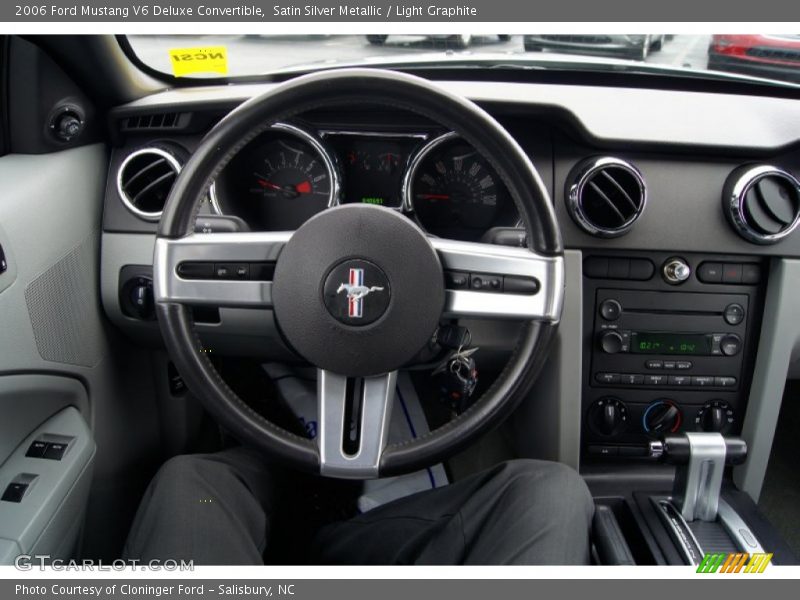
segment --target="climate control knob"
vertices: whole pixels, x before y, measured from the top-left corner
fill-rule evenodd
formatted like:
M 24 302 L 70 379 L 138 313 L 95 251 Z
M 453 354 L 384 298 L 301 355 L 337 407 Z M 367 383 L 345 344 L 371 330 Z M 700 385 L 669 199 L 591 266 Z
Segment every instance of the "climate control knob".
M 698 430 L 709 432 L 727 433 L 732 427 L 735 421 L 734 412 L 732 408 L 727 402 L 720 400 L 712 400 L 704 405 L 697 413 L 695 420 L 695 425 Z
M 665 399 L 661 399 L 650 404 L 646 409 L 643 416 L 643 429 L 648 433 L 657 435 L 667 433 L 673 433 L 679 431 L 682 421 L 682 415 L 680 410 L 676 404 L 671 400 Z
M 613 436 L 622 433 L 627 429 L 628 423 L 628 410 L 626 406 L 620 399 L 613 397 L 605 397 L 598 400 L 591 405 L 588 415 L 588 420 L 590 428 L 597 433 L 604 436 Z
M 621 351 L 623 347 L 623 339 L 620 333 L 613 331 L 605 331 L 600 338 L 600 346 L 603 351 L 608 354 L 615 354 Z

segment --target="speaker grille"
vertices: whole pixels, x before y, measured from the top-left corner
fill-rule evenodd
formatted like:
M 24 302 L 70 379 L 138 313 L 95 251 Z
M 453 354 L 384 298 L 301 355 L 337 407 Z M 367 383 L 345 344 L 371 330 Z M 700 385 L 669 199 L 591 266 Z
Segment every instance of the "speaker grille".
M 32 281 L 24 291 L 38 353 L 46 361 L 89 367 L 96 365 L 103 356 L 102 326 L 100 320 L 97 293 L 95 243 L 93 235 Z

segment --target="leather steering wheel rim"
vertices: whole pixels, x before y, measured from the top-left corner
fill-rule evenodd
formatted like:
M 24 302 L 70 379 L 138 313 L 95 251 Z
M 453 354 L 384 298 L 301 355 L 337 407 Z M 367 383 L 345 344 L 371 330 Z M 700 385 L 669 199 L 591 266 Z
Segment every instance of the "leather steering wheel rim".
M 527 155 L 497 121 L 471 101 L 451 93 L 426 80 L 402 73 L 368 69 L 342 69 L 311 74 L 293 79 L 247 101 L 221 120 L 204 138 L 180 172 L 165 207 L 158 229 L 157 240 L 177 240 L 192 235 L 200 204 L 210 184 L 239 150 L 275 123 L 320 108 L 360 104 L 379 105 L 417 113 L 458 134 L 490 162 L 509 191 L 526 228 L 528 249 L 541 257 L 563 257 L 561 238 L 548 192 Z M 159 294 L 169 276 L 158 258 L 158 243 L 154 270 L 157 317 L 168 351 L 188 386 L 215 419 L 241 441 L 286 464 L 307 471 L 320 473 L 321 455 L 315 442 L 283 430 L 256 413 L 227 386 L 201 349 L 189 307 Z M 427 466 L 453 454 L 505 419 L 516 407 L 530 388 L 546 359 L 557 327 L 561 309 L 560 298 L 554 310 L 556 319 L 524 321 L 517 346 L 504 369 L 489 389 L 467 410 L 436 430 L 405 443 L 385 445 L 376 475 L 395 475 Z M 556 295 L 563 294 L 563 276 L 553 283 Z

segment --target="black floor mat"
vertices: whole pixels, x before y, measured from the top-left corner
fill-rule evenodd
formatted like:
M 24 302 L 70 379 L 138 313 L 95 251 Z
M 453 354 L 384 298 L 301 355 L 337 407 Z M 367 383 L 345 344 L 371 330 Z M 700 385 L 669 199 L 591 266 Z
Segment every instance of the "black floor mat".
M 800 470 L 797 463 L 797 437 L 800 432 L 800 381 L 792 381 L 786 386 L 771 455 L 759 503 L 760 509 L 798 557 L 800 557 Z

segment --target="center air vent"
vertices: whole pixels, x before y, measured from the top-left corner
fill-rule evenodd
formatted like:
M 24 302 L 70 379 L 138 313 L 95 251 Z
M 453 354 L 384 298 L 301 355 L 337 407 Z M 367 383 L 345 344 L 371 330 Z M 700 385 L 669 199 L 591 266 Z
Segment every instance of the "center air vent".
M 745 165 L 734 170 L 726 181 L 723 192 L 723 210 L 736 231 L 746 240 L 760 244 L 768 244 L 775 243 L 791 233 L 800 224 L 800 182 L 790 173 L 769 165 Z
M 567 179 L 566 199 L 569 212 L 575 222 L 588 233 L 600 237 L 616 237 L 627 233 L 644 210 L 646 202 L 646 189 L 642 175 L 634 166 L 627 162 L 613 157 L 590 158 L 578 164 L 572 171 Z
M 149 147 L 135 151 L 126 157 L 119 168 L 117 176 L 117 188 L 123 202 L 129 210 L 139 217 L 151 221 L 157 221 L 160 217 L 169 194 L 181 167 L 175 156 L 163 149 L 156 147 Z

